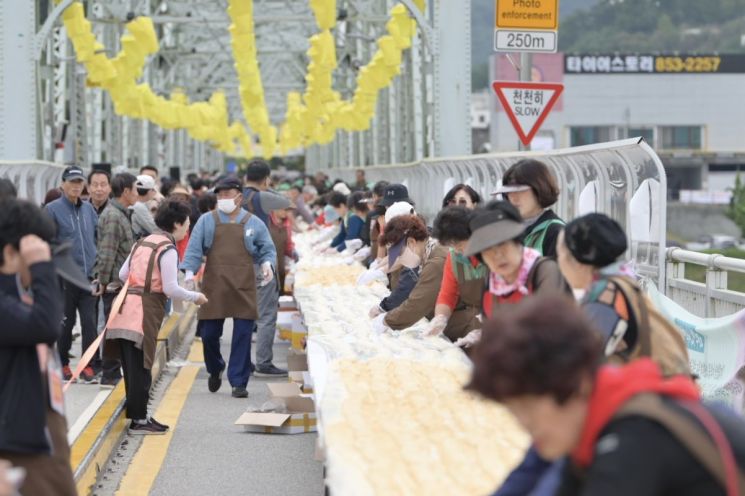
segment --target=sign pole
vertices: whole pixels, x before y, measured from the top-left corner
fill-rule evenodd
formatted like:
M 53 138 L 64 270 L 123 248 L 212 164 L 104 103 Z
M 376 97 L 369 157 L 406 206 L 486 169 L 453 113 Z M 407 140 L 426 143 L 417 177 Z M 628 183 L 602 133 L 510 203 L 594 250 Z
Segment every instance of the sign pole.
M 520 82 L 530 82 L 532 78 L 532 64 L 533 54 L 528 52 L 521 52 L 520 57 L 520 65 L 519 78 Z M 531 149 L 530 145 L 525 145 L 518 139 L 518 149 L 522 151 L 528 151 Z

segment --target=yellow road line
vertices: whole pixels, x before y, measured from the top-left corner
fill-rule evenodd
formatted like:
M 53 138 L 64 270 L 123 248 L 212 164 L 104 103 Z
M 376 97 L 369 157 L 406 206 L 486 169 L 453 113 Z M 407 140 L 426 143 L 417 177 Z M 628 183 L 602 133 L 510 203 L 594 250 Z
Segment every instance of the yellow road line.
M 94 445 L 100 434 L 113 415 L 118 406 L 124 398 L 125 394 L 124 382 L 120 381 L 97 412 L 91 419 L 86 427 L 78 436 L 71 446 L 71 464 L 73 472 L 77 472 L 82 462 Z
M 203 362 L 204 360 L 203 349 L 203 345 L 201 341 L 197 341 L 195 340 L 192 344 L 187 360 L 190 362 L 195 363 Z
M 201 367 L 196 365 L 188 365 L 183 367 L 170 385 L 154 416 L 160 421 L 172 427 L 165 435 L 151 436 L 145 436 L 143 441 L 128 468 L 123 478 L 116 494 L 126 496 L 148 494 L 164 462 L 174 432 L 185 403 L 198 372 Z M 191 347 L 190 356 L 195 353 L 196 342 Z M 197 349 L 201 347 L 201 342 Z

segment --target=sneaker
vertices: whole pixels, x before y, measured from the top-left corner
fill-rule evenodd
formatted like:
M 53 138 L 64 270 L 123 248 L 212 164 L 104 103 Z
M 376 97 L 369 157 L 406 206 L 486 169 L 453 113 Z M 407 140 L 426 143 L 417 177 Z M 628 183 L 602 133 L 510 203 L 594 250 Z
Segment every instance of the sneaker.
M 231 395 L 235 398 L 247 398 L 248 396 L 248 392 L 246 388 L 244 387 L 234 387 L 233 386 Z
M 99 382 L 98 378 L 96 374 L 91 367 L 84 368 L 79 377 L 81 382 L 85 384 L 95 384 Z
M 170 426 L 163 424 L 159 422 L 155 419 L 152 417 L 149 418 L 150 422 L 151 422 L 157 426 L 162 428 L 166 430 L 170 430 Z
M 224 368 L 216 374 L 210 374 L 208 381 L 208 387 L 209 391 L 213 393 L 217 392 L 220 388 L 222 383 L 222 375 Z
M 102 389 L 111 389 L 115 388 L 118 383 L 121 379 L 122 378 L 110 378 L 104 377 L 102 376 L 99 382 L 101 390 Z
M 72 373 L 71 369 L 68 364 L 62 367 L 63 378 L 65 381 L 69 381 L 72 377 Z
M 272 364 L 265 366 L 257 366 L 255 370 L 254 375 L 258 377 L 287 377 L 288 373 L 286 370 L 278 368 Z
M 143 423 L 138 423 L 133 420 L 130 424 L 128 431 L 130 435 L 161 435 L 166 433 L 166 429 L 161 426 L 156 424 L 150 418 L 147 422 Z

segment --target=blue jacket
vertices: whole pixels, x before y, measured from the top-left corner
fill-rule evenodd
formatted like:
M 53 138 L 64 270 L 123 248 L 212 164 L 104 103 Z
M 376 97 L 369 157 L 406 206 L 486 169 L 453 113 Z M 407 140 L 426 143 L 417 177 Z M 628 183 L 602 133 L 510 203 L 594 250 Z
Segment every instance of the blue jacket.
M 65 195 L 51 202 L 46 206 L 46 210 L 57 226 L 57 242 L 73 241 L 73 258 L 88 277 L 92 277 L 94 265 L 96 261 L 96 231 L 98 216 L 93 206 L 88 202 L 78 201 L 78 205 L 73 205 Z
M 535 448 L 531 446 L 522 462 L 511 472 L 498 490 L 491 496 L 553 496 L 558 490 L 561 480 L 561 474 L 563 467 L 563 460 L 552 463 L 541 458 Z
M 212 212 L 207 212 L 200 217 L 192 231 L 184 258 L 180 268 L 196 273 L 202 263 L 203 256 L 207 255 L 213 243 L 215 230 L 215 222 L 212 216 Z M 259 265 L 266 261 L 271 262 L 272 266 L 276 268 L 276 250 L 267 227 L 257 216 L 252 215 L 245 225 L 245 234 L 244 238 L 245 248 L 254 260 L 254 264 Z M 230 220 L 228 215 L 218 211 L 221 222 L 229 224 Z M 234 222 L 240 222 L 248 212 L 242 209 Z
M 362 235 L 362 231 L 365 225 L 365 220 L 354 214 L 350 214 L 348 217 L 346 222 L 342 222 L 340 231 L 332 241 L 331 246 L 336 248 L 340 252 L 346 249 L 346 240 L 360 239 Z

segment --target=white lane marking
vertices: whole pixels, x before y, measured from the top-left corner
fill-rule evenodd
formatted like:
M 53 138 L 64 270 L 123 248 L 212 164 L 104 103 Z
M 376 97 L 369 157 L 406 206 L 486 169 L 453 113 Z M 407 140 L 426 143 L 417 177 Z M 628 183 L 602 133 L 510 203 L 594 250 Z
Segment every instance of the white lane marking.
M 94 398 L 92 402 L 87 407 L 76 420 L 72 427 L 68 429 L 68 444 L 72 445 L 72 444 L 84 429 L 110 394 L 111 394 L 112 390 L 101 390 Z

